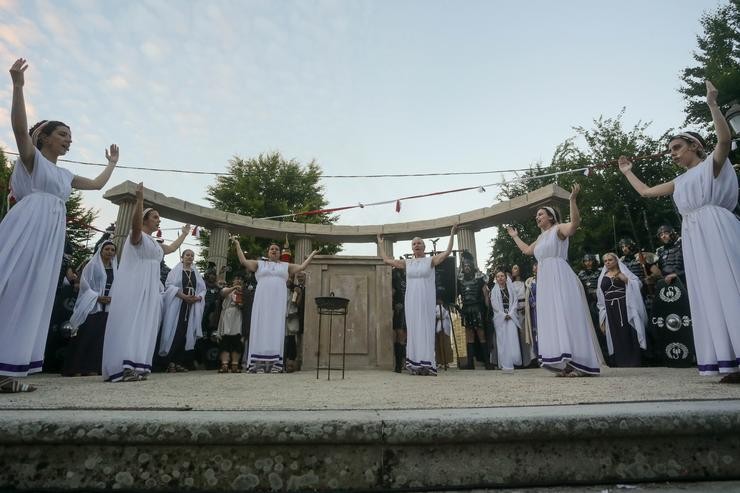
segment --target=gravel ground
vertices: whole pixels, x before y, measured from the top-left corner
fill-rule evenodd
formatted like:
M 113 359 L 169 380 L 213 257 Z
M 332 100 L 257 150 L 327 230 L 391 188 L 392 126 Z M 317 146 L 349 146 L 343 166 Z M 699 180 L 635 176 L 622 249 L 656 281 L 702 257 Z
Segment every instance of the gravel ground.
M 174 374 L 153 374 L 147 381 L 127 383 L 105 383 L 98 377 L 63 378 L 57 375 L 41 374 L 26 378 L 27 382 L 39 386 L 36 392 L 21 394 L 0 394 L 0 409 L 182 409 L 205 410 L 317 410 L 457 408 L 563 405 L 587 403 L 740 399 L 740 385 L 718 384 L 719 377 L 700 377 L 694 368 L 681 369 L 653 368 L 611 369 L 607 368 L 599 378 L 559 378 L 544 370 L 537 369 L 516 371 L 512 374 L 486 370 L 465 371 L 453 369 L 442 371 L 438 377 L 425 377 L 375 370 L 355 370 L 347 372 L 345 379 L 341 381 L 341 372 L 333 372 L 332 381 L 327 381 L 325 370 L 317 381 L 315 371 L 273 375 L 218 374 L 214 371 L 202 371 Z

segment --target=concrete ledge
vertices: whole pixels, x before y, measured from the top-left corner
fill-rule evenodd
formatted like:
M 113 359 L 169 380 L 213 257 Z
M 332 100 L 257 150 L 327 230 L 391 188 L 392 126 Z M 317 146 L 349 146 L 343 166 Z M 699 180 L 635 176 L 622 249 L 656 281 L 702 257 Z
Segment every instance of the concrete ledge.
M 720 401 L 647 403 L 476 409 L 384 411 L 111 411 L 0 411 L 0 460 L 6 467 L 0 468 L 0 487 L 22 490 L 57 489 L 171 491 L 372 491 L 449 488 L 679 480 L 723 480 L 740 478 L 740 401 Z

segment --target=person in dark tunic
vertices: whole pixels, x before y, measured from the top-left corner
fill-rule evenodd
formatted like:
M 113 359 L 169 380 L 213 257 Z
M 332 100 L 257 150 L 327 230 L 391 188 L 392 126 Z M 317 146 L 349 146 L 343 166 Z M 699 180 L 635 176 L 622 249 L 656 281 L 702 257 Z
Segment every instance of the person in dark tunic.
M 112 241 L 107 240 L 101 243 L 95 254 L 82 271 L 80 289 L 70 321 L 71 326 L 77 329 L 76 336 L 72 338 L 67 350 L 63 372 L 63 376 L 92 376 L 101 374 L 103 348 L 108 312 L 108 306 L 112 300 L 109 294 L 114 278 L 117 267 L 116 248 Z
M 599 323 L 599 311 L 597 305 L 597 295 L 598 281 L 601 271 L 598 267 L 598 256 L 592 253 L 585 253 L 582 262 L 583 269 L 578 273 L 578 277 L 584 288 L 589 309 L 594 327 L 598 327 Z M 599 345 L 603 355 L 607 355 L 607 343 L 603 332 L 597 331 L 596 333 Z
M 184 250 L 179 264 L 175 266 L 168 275 L 166 282 L 166 289 L 163 295 L 163 306 L 164 312 L 158 354 L 165 359 L 161 361 L 169 373 L 188 371 L 188 367 L 192 365 L 192 358 L 197 338 L 202 337 L 202 321 L 206 290 L 205 281 L 193 266 L 194 254 L 193 250 Z
M 647 317 L 644 304 L 640 292 L 640 281 L 617 257 L 615 253 L 608 253 L 603 256 L 604 267 L 598 280 L 597 294 L 599 313 L 599 324 L 606 337 L 610 359 L 609 366 L 620 367 L 636 367 L 641 366 L 641 349 L 645 349 L 645 328 Z
M 661 274 L 665 283 L 670 284 L 678 278 L 685 287 L 686 283 L 686 278 L 683 259 L 682 244 L 681 240 L 674 228 L 670 225 L 665 224 L 659 227 L 657 234 L 658 238 L 662 244 L 656 251 L 658 259 L 656 272 Z
M 407 334 L 406 330 L 405 309 L 406 276 L 405 269 L 393 268 L 391 273 L 392 287 L 392 301 L 393 319 L 392 319 L 394 338 L 394 372 L 401 373 L 404 366 L 406 355 L 406 340 Z

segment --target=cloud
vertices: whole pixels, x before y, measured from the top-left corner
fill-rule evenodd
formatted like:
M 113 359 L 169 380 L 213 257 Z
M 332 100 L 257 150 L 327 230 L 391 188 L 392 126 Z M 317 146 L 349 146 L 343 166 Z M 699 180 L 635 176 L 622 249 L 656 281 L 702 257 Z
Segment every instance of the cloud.
M 148 40 L 141 44 L 140 49 L 143 54 L 152 61 L 158 62 L 164 59 L 170 51 L 169 45 L 161 40 Z
M 106 80 L 106 84 L 111 88 L 116 89 L 126 89 L 129 85 L 128 80 L 122 75 L 118 74 L 114 74 Z
M 13 13 L 19 11 L 20 9 L 19 3 L 15 0 L 0 0 L 0 11 L 5 11 Z

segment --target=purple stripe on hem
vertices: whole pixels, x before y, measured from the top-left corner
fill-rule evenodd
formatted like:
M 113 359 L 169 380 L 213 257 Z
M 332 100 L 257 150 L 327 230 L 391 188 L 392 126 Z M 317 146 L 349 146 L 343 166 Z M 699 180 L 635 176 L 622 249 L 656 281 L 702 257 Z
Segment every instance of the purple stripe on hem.
M 564 353 L 558 357 L 546 358 L 541 357 L 543 356 L 538 356 L 539 361 L 543 363 L 558 363 L 563 361 L 563 360 L 572 358 L 572 354 L 568 353 Z
M 33 361 L 26 365 L 17 365 L 6 363 L 0 362 L 0 370 L 6 371 L 17 372 L 26 372 L 32 369 L 41 368 L 43 364 L 43 360 L 38 361 Z

